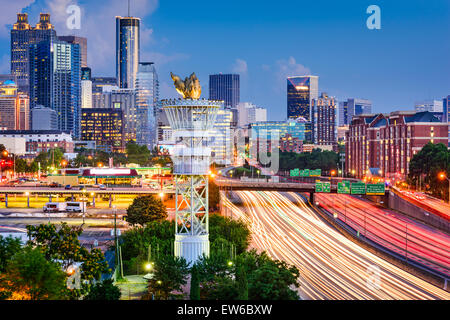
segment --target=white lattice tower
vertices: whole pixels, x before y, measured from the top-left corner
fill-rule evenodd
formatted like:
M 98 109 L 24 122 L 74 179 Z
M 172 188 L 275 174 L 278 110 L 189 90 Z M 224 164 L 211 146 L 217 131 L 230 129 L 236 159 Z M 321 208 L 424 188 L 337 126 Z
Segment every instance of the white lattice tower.
M 182 142 L 174 148 L 173 157 L 176 199 L 175 255 L 186 259 L 189 263 L 193 263 L 203 255 L 209 256 L 208 197 L 208 174 L 210 163 L 211 149 L 206 146 L 207 139 L 216 120 L 217 112 L 221 106 L 222 102 L 218 101 L 183 99 L 176 100 L 163 100 L 163 107 L 176 139 Z

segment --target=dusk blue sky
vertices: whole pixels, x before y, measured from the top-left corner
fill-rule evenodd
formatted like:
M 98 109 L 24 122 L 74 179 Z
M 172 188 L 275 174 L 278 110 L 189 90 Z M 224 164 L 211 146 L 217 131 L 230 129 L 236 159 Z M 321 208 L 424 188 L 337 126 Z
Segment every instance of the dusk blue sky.
M 203 97 L 208 98 L 208 75 L 215 73 L 241 73 L 241 101 L 251 102 L 268 109 L 268 118 L 272 120 L 286 119 L 286 76 L 310 74 L 319 76 L 319 89 L 341 100 L 351 97 L 367 98 L 374 102 L 373 112 L 387 112 L 413 109 L 415 100 L 440 99 L 450 94 L 450 0 L 410 0 L 366 1 L 362 0 L 324 1 L 283 0 L 273 1 L 233 0 L 222 1 L 208 0 L 131 0 L 131 14 L 142 18 L 141 61 L 155 61 L 161 84 L 161 98 L 177 97 L 170 78 L 170 71 L 184 77 L 195 71 L 203 87 Z M 115 15 L 127 15 L 127 2 L 123 0 L 15 0 L 0 0 L 0 72 L 9 73 L 10 29 L 19 11 L 28 12 L 31 24 L 37 23 L 39 12 L 51 12 L 58 35 L 74 34 L 88 37 L 88 62 L 95 76 L 115 76 Z M 67 30 L 65 8 L 71 4 L 77 4 L 82 8 L 81 30 Z M 366 27 L 367 7 L 374 4 L 381 8 L 382 30 L 370 30 Z

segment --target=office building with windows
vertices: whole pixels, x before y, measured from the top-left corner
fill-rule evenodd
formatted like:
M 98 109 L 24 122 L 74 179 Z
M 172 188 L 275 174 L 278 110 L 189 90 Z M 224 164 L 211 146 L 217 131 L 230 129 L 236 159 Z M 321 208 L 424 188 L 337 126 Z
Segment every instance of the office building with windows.
M 81 70 L 81 108 L 92 108 L 92 86 L 91 69 L 87 67 L 82 67 Z
M 211 149 L 211 162 L 226 166 L 231 165 L 233 157 L 232 132 L 233 113 L 229 110 L 222 109 L 218 111 L 216 120 L 211 131 L 209 140 L 208 140 L 207 144 Z
M 235 120 L 237 123 L 237 127 L 242 128 L 247 126 L 251 123 L 254 123 L 267 121 L 267 110 L 263 108 L 258 107 L 251 103 L 246 102 L 238 103 L 237 110 L 237 120 Z
M 409 164 L 412 157 L 422 149 L 429 142 L 436 144 L 448 142 L 448 124 L 443 123 L 430 112 L 399 111 L 388 114 L 366 114 L 354 116 L 346 133 L 345 156 L 347 174 L 361 179 L 371 171 L 380 172 L 383 177 L 398 179 L 405 179 L 409 172 Z
M 82 68 L 86 68 L 88 67 L 87 58 L 87 38 L 83 37 L 75 36 L 72 35 L 68 36 L 58 36 L 58 39 L 65 42 L 72 44 L 78 44 L 80 47 L 80 52 L 81 66 Z
M 322 93 L 319 98 L 313 100 L 313 109 L 314 139 L 314 143 L 318 145 L 326 145 L 337 146 L 337 142 L 336 135 L 337 137 L 336 114 L 336 99 L 327 95 L 326 93 Z
M 339 102 L 339 126 L 349 125 L 353 117 L 354 116 L 364 114 L 368 114 L 372 113 L 372 104 L 371 100 L 350 98 L 345 101 Z
M 209 100 L 215 100 L 224 101 L 224 105 L 226 109 L 235 109 L 240 101 L 240 78 L 239 74 L 218 74 L 214 75 L 209 75 Z
M 56 32 L 53 25 L 50 22 L 50 15 L 48 14 L 41 13 L 39 21 L 35 27 L 31 26 L 28 21 L 28 15 L 25 13 L 19 13 L 17 16 L 17 21 L 14 25 L 10 33 L 11 41 L 11 73 L 17 77 L 17 83 L 20 91 L 29 94 L 30 68 L 29 51 L 31 45 L 36 44 L 42 41 L 51 41 L 57 39 Z
M 438 112 L 443 112 L 443 101 L 441 100 L 427 100 L 423 101 L 417 102 L 415 104 L 415 111 L 418 112 L 422 112 L 426 111 L 440 113 Z
M 154 63 L 150 62 L 140 62 L 136 80 L 135 91 L 136 89 L 136 143 L 143 145 L 147 145 L 150 150 L 156 145 L 157 140 L 156 116 L 158 111 L 159 97 L 159 82 Z
M 35 44 L 30 47 L 30 98 L 31 109 L 39 105 L 56 110 L 58 117 L 58 130 L 73 132 L 74 137 L 79 137 L 80 131 L 81 87 L 81 74 L 79 45 L 56 40 L 54 41 L 45 41 Z
M 28 130 L 30 122 L 29 117 L 30 112 L 29 105 L 29 98 L 27 94 L 18 91 L 18 86 L 11 79 L 0 83 L 0 130 Z
M 129 89 L 134 88 L 139 67 L 140 51 L 140 19 L 132 17 L 116 17 L 116 76 L 119 87 Z
M 83 109 L 81 113 L 81 141 L 95 141 L 96 145 L 96 148 L 107 152 L 124 152 L 123 133 L 123 121 L 122 110 L 118 109 Z
M 58 130 L 58 118 L 57 113 L 55 110 L 39 105 L 31 109 L 31 130 L 37 131 L 44 130 Z

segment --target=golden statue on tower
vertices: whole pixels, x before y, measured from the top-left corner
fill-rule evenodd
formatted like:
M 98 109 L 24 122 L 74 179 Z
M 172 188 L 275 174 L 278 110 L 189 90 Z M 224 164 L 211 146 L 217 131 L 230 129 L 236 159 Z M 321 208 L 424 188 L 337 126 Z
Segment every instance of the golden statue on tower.
M 201 86 L 199 81 L 195 73 L 192 73 L 189 78 L 185 78 L 184 82 L 179 76 L 175 75 L 171 72 L 171 77 L 174 82 L 175 87 L 178 93 L 182 95 L 184 99 L 194 99 L 196 100 L 200 98 L 201 94 Z

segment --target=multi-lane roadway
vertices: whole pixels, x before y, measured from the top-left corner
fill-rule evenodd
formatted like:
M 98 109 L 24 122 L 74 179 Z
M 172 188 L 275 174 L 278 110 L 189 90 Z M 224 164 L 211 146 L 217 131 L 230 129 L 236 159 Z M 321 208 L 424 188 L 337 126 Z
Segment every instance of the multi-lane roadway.
M 419 278 L 410 274 L 369 252 L 348 239 L 320 219 L 315 211 L 308 206 L 303 198 L 294 193 L 284 194 L 273 192 L 241 191 L 236 193 L 242 200 L 243 206 L 236 206 L 224 196 L 224 205 L 234 216 L 247 222 L 252 232 L 252 246 L 257 249 L 266 251 L 273 258 L 283 260 L 296 266 L 300 271 L 300 287 L 299 292 L 302 298 L 309 299 L 450 299 L 449 293 Z
M 335 217 L 351 227 L 362 235 L 384 247 L 389 249 L 404 257 L 417 262 L 424 266 L 440 273 L 450 278 L 450 236 L 435 229 L 426 226 L 411 219 L 398 214 L 392 211 L 375 206 L 367 201 L 347 195 L 336 195 L 316 194 L 316 202 L 328 211 L 335 215 Z

